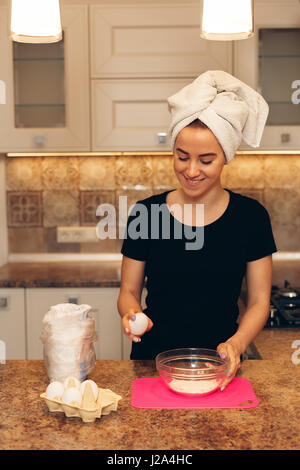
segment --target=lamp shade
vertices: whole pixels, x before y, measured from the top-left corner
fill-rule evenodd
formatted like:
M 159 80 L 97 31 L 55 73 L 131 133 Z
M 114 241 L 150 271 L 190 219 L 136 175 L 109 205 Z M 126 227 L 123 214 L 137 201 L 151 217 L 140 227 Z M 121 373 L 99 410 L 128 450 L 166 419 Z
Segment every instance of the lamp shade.
M 62 38 L 62 33 L 59 0 L 11 0 L 11 39 L 17 42 L 30 43 L 51 43 L 60 41 Z
M 248 38 L 254 35 L 254 0 L 201 0 L 201 13 L 200 24 L 201 30 L 200 35 L 203 39 L 218 40 L 235 40 Z

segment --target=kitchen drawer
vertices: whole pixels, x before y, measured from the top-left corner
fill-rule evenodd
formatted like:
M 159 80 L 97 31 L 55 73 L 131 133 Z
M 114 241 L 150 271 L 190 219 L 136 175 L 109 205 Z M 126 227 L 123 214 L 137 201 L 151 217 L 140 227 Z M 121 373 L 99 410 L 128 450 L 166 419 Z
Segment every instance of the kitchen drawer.
M 25 321 L 24 290 L 23 288 L 10 288 L 6 289 L 0 288 L 0 327 L 1 355 L 2 357 L 3 350 L 5 349 L 5 359 L 10 360 L 22 360 L 26 359 Z M 4 359 L 0 356 L 0 360 Z

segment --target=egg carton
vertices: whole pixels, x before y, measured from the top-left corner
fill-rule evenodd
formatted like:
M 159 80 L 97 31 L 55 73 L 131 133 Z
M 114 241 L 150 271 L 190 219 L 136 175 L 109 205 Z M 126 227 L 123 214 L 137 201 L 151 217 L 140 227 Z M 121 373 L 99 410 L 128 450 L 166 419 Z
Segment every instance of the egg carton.
M 84 391 L 80 405 L 76 402 L 64 403 L 59 396 L 52 398 L 47 397 L 46 393 L 43 393 L 39 396 L 44 399 L 50 412 L 64 412 L 67 417 L 80 417 L 84 423 L 93 423 L 99 417 L 110 414 L 111 411 L 116 411 L 118 407 L 118 402 L 122 397 L 109 389 L 103 389 L 98 387 L 98 395 L 96 401 L 90 384 L 87 384 Z

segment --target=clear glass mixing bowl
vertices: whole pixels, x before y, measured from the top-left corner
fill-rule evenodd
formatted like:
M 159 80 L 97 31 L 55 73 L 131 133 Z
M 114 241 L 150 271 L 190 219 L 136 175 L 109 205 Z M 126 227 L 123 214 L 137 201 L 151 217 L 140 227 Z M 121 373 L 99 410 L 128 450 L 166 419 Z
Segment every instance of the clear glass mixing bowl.
M 219 388 L 229 369 L 229 360 L 223 360 L 215 350 L 196 348 L 184 348 L 169 350 L 161 353 L 156 356 L 156 367 L 162 380 L 169 389 L 182 395 L 189 396 L 204 396 L 214 392 Z

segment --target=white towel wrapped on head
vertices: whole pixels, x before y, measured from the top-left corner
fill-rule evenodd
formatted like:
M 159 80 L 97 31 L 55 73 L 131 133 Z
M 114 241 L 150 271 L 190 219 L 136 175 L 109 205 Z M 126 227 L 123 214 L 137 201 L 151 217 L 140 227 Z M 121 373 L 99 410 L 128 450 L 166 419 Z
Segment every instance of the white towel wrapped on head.
M 269 106 L 262 96 L 253 89 L 227 72 L 220 70 L 204 72 L 190 84 L 168 98 L 168 104 L 171 115 L 171 122 L 170 129 L 172 150 L 174 153 L 174 147 L 177 135 L 186 126 L 196 119 L 200 120 L 208 126 L 218 140 L 224 152 L 227 164 L 232 160 L 242 140 L 252 147 L 258 147 L 260 143 L 269 111 Z

